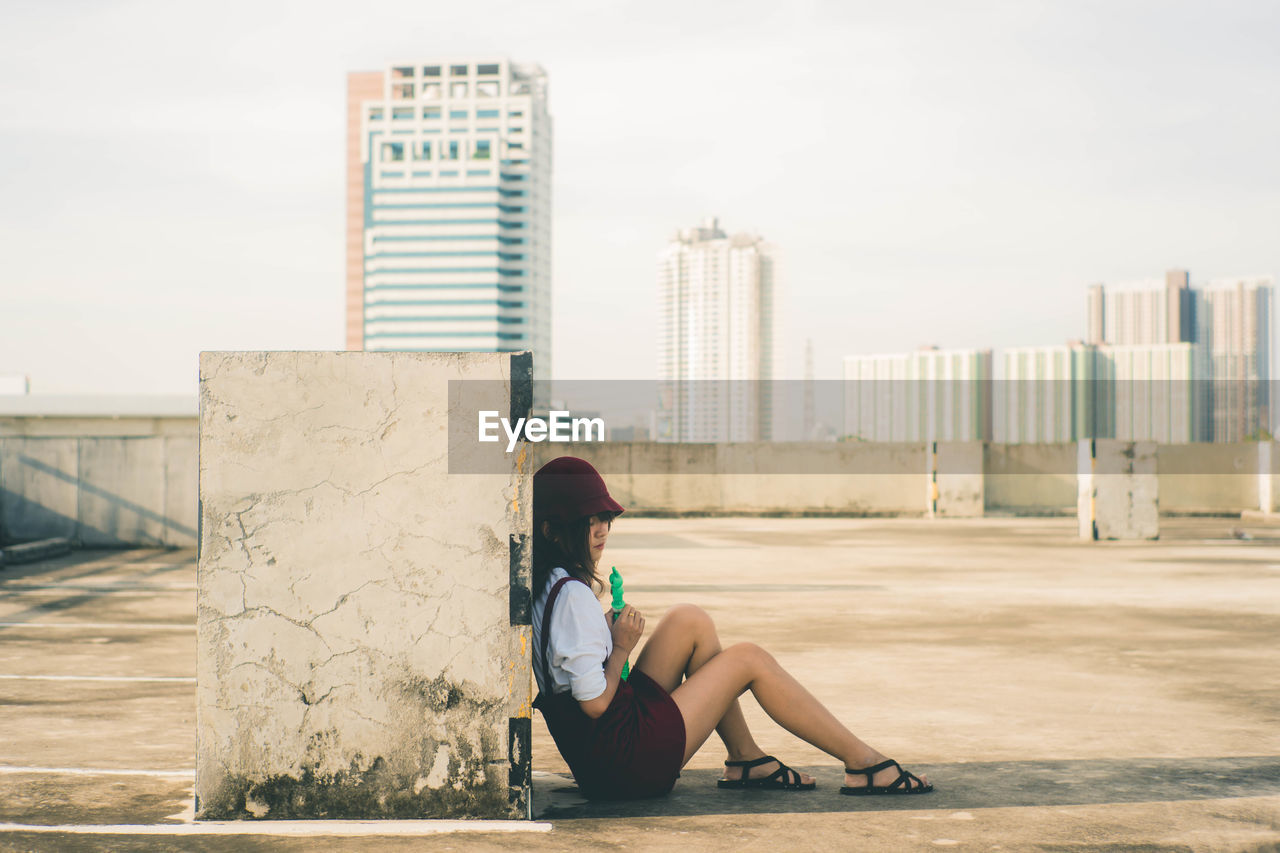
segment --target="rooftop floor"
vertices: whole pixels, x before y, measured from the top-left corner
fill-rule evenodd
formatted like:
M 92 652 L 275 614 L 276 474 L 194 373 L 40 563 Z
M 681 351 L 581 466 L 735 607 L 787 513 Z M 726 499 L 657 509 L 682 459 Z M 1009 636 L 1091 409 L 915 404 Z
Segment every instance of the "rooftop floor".
M 1280 529 L 1220 519 L 1165 519 L 1157 542 L 1087 543 L 1075 539 L 1075 519 L 890 520 L 836 519 L 623 519 L 617 521 L 606 556 L 626 577 L 627 597 L 654 625 L 666 607 L 691 600 L 713 614 L 725 643 L 749 639 L 766 647 L 862 738 L 936 783 L 934 794 L 903 798 L 841 798 L 839 763 L 778 729 L 747 695 L 743 705 L 762 748 L 819 777 L 819 790 L 804 793 L 724 792 L 714 787 L 723 753 L 714 737 L 695 757 L 670 796 L 635 804 L 587 804 L 578 797 L 539 717 L 534 724 L 535 810 L 553 831 L 537 834 L 462 833 L 433 840 L 433 847 L 458 850 L 582 848 L 740 850 L 750 843 L 767 849 L 1280 850 Z M 86 552 L 0 571 L 0 824 L 48 825 L 181 824 L 190 820 L 194 735 L 194 554 L 189 551 Z M 0 850 L 191 849 L 192 841 L 175 835 L 42 833 L 1 825 Z M 348 850 L 354 843 L 317 826 L 307 837 L 203 837 L 204 850 Z M 360 839 L 361 851 L 420 847 L 423 839 L 381 836 Z

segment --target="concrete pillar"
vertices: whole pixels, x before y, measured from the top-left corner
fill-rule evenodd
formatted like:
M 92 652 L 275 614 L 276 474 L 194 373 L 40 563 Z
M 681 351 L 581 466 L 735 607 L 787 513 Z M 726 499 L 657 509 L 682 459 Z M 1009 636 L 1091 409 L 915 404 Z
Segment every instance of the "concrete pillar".
M 982 442 L 930 442 L 929 517 L 958 517 L 971 518 L 984 516 L 985 495 L 983 466 L 984 462 L 984 447 Z
M 1131 442 L 1107 439 L 1081 440 L 1078 445 L 1078 516 L 1080 538 L 1094 540 L 1157 539 L 1159 534 L 1158 499 L 1158 484 L 1156 464 L 1156 446 L 1154 442 Z
M 1272 441 L 1259 442 L 1258 453 L 1258 477 L 1259 511 L 1266 513 L 1275 512 L 1280 506 L 1280 453 L 1276 453 L 1276 443 Z
M 201 523 L 198 567 L 197 816 L 203 819 L 530 817 L 530 660 L 528 531 L 531 479 L 525 452 L 512 454 L 505 473 L 451 474 L 448 414 L 451 387 L 466 379 L 503 392 L 493 409 L 527 415 L 527 354 L 257 352 L 202 354 L 199 480 Z

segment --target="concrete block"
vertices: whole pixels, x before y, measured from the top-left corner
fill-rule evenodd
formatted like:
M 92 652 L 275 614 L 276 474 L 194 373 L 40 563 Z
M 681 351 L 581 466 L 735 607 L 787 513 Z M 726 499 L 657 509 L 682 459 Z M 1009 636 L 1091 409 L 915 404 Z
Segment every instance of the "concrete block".
M 60 537 L 71 538 L 77 534 L 78 500 L 78 440 L 74 438 L 15 438 L 0 438 L 0 541 L 34 540 Z
M 1078 518 L 1081 538 L 1096 540 L 1157 539 L 1159 534 L 1159 491 L 1155 443 L 1100 439 L 1079 441 L 1078 472 Z
M 985 504 L 984 461 L 984 443 L 976 442 L 935 442 L 931 444 L 930 462 L 931 468 L 928 486 L 930 498 L 930 516 L 937 517 L 975 518 L 983 516 Z
M 292 353 L 202 353 L 200 460 L 201 539 L 198 565 L 197 816 L 204 819 L 269 818 L 525 818 L 529 817 L 531 692 L 528 547 L 531 476 L 527 452 L 513 454 L 505 474 L 449 474 L 448 416 L 451 380 L 478 380 L 509 393 L 514 355 L 388 352 Z
M 165 488 L 164 471 L 165 439 L 157 437 L 133 438 L 79 438 L 79 488 L 77 536 L 85 546 L 162 545 L 166 544 Z
M 1280 454 L 1274 441 L 1265 441 L 1258 444 L 1257 469 L 1258 499 L 1259 510 L 1264 513 L 1276 512 L 1280 507 Z

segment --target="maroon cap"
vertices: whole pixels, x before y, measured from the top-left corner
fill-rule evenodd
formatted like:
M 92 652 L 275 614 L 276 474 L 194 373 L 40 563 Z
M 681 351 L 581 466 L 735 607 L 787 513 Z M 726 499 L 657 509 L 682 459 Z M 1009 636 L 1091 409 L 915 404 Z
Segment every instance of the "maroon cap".
M 577 457 L 564 456 L 550 461 L 536 472 L 533 479 L 534 515 L 540 519 L 568 522 L 607 511 L 617 514 L 625 511 L 623 507 L 611 498 L 603 479 L 591 464 Z

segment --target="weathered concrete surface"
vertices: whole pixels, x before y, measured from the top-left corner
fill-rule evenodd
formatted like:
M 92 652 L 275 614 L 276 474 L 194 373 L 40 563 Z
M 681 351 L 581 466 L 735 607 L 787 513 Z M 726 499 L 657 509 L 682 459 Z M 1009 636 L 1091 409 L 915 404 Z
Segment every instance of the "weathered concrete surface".
M 626 575 L 628 595 L 653 627 L 666 609 L 683 600 L 702 604 L 716 619 L 723 642 L 759 641 L 867 740 L 911 767 L 928 772 L 939 789 L 921 799 L 839 797 L 837 763 L 778 730 L 749 698 L 743 703 L 761 747 L 818 774 L 819 790 L 807 794 L 719 792 L 711 781 L 723 756 L 714 737 L 694 759 L 669 797 L 625 807 L 579 804 L 558 775 L 564 768 L 535 716 L 535 806 L 555 827 L 548 835 L 349 839 L 317 835 L 303 839 L 82 837 L 0 831 L 0 850 L 390 851 L 451 848 L 460 851 L 603 849 L 737 851 L 763 848 L 889 851 L 960 849 L 1023 851 L 1181 850 L 1226 853 L 1280 849 L 1280 695 L 1274 677 L 1280 616 L 1280 527 L 1248 526 L 1251 542 L 1233 539 L 1234 519 L 1166 519 L 1158 541 L 1085 543 L 1076 539 L 1074 519 L 896 520 L 806 519 L 638 519 L 620 518 L 604 558 Z M 190 820 L 195 684 L 0 680 L 6 723 L 0 730 L 0 760 L 10 769 L 0 775 L 0 821 L 19 823 L 178 823 Z M 193 552 L 87 552 L 0 572 L 0 622 L 26 625 L 0 627 L 0 674 L 192 677 L 195 656 Z M 74 775 L 59 769 L 177 770 L 175 777 Z
M 1264 513 L 1273 513 L 1280 509 L 1280 444 L 1272 441 L 1260 443 L 1258 454 L 1258 478 L 1257 482 L 1259 510 Z
M 67 537 L 90 547 L 105 546 L 152 545 L 187 547 L 195 545 L 197 520 L 195 438 L 179 435 L 142 437 L 0 438 L 0 541 Z
M 931 501 L 931 517 L 970 518 L 983 517 L 985 508 L 984 465 L 984 447 L 982 442 L 936 442 L 936 453 L 931 453 L 932 479 L 930 498 L 936 484 L 936 501 Z
M 535 468 L 560 455 L 574 455 L 588 460 L 607 476 L 612 494 L 627 507 L 648 514 L 724 515 L 728 514 L 890 516 L 920 516 L 928 509 L 928 460 L 925 443 L 785 443 L 751 442 L 735 444 L 579 443 L 529 445 Z
M 1007 445 L 988 442 L 985 446 L 984 469 L 984 500 L 986 510 L 997 513 L 1038 516 L 1051 515 L 1075 515 L 1077 499 L 1076 445 L 1072 443 Z
M 513 457 L 508 475 L 450 476 L 446 418 L 450 380 L 486 380 L 506 394 L 494 407 L 508 411 L 511 355 L 352 353 L 204 353 L 201 362 L 200 488 L 203 514 L 198 597 L 197 804 L 204 818 L 527 817 L 527 780 L 512 778 L 526 760 L 518 741 L 531 713 L 529 628 L 513 624 L 511 535 L 528 532 L 529 476 Z
M 1078 529 L 1081 538 L 1099 540 L 1154 539 L 1159 536 L 1159 481 L 1156 469 L 1156 445 L 1151 442 L 1133 442 L 1098 439 L 1079 442 L 1079 475 Z
M 1257 442 L 1205 443 L 1185 445 L 1159 445 L 1157 451 L 1157 463 L 1159 483 L 1159 501 L 1161 513 L 1188 513 L 1239 512 L 1259 499 L 1259 455 L 1267 445 Z
M 74 439 L 46 439 L 0 438 L 0 542 L 16 540 L 34 540 L 58 537 L 75 538 L 77 531 L 78 501 L 78 441 Z

